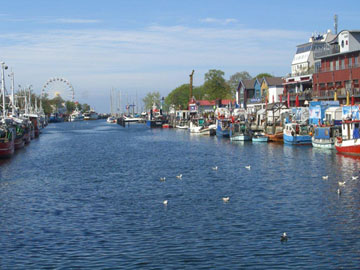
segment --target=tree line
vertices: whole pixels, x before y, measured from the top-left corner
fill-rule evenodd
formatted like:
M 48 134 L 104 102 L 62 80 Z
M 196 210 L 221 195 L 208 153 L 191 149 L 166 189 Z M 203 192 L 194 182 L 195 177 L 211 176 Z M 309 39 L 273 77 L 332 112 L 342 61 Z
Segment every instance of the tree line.
M 204 85 L 193 87 L 192 95 L 195 99 L 200 100 L 232 99 L 234 99 L 240 80 L 243 80 L 255 78 L 272 77 L 272 75 L 268 73 L 261 73 L 253 77 L 246 71 L 238 72 L 230 76 L 229 81 L 224 78 L 225 74 L 223 71 L 215 69 L 210 69 L 204 76 Z M 174 105 L 178 109 L 187 109 L 190 96 L 190 84 L 182 84 L 182 85 L 172 90 L 163 100 L 163 106 L 166 111 L 170 105 Z M 161 100 L 160 92 L 154 92 L 150 92 L 143 98 L 144 107 L 146 110 L 150 110 L 154 104 L 160 108 Z

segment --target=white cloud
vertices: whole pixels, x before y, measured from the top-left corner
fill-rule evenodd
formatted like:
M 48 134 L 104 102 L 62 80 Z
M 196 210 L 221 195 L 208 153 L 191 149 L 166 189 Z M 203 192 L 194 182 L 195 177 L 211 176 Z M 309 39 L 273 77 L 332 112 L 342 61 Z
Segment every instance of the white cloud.
M 62 18 L 54 20 L 54 22 L 70 24 L 89 24 L 98 23 L 101 21 L 99 20 L 91 19 L 87 19 L 69 18 Z
M 307 39 L 307 33 L 277 29 L 219 28 L 172 26 L 172 27 L 155 25 L 139 30 L 97 30 L 93 29 L 83 30 L 51 30 L 39 33 L 16 33 L 0 34 L 0 48 L 2 58 L 16 73 L 16 84 L 33 84 L 39 91 L 48 78 L 56 76 L 67 78 L 73 84 L 77 96 L 82 98 L 82 93 L 86 92 L 88 96 L 96 97 L 107 96 L 111 87 L 115 87 L 124 91 L 138 91 L 139 97 L 149 91 L 159 90 L 163 95 L 183 83 L 187 83 L 189 72 L 195 68 L 194 84 L 199 85 L 203 83 L 203 74 L 213 67 L 224 70 L 227 77 L 238 71 L 247 70 L 252 74 L 263 72 L 273 72 L 277 75 L 283 75 L 290 70 L 291 62 L 296 45 Z M 94 104 L 97 108 L 107 110 L 108 104 Z
M 237 19 L 231 18 L 222 19 L 212 18 L 208 18 L 210 17 L 206 18 L 200 19 L 200 22 L 205 23 L 215 24 L 226 25 L 232 23 L 237 23 L 238 21 Z

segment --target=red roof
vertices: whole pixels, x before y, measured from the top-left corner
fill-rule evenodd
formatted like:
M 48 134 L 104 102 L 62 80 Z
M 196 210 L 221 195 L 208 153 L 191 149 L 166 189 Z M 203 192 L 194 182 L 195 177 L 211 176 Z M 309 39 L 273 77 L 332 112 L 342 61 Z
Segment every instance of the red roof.
M 200 106 L 214 106 L 215 104 L 215 100 L 210 101 L 208 100 L 199 100 L 195 102 Z M 224 105 L 228 105 L 229 103 L 233 103 L 234 105 L 235 101 L 236 100 L 227 99 L 225 100 L 221 100 L 221 104 Z

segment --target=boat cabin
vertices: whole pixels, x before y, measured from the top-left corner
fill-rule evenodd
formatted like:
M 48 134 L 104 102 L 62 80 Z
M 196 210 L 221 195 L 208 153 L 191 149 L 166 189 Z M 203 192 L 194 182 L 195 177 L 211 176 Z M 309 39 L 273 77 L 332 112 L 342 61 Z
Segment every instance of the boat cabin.
M 327 125 L 341 125 L 342 121 L 342 108 L 340 107 L 330 107 L 325 111 L 325 115 L 324 124 Z
M 359 131 L 360 125 L 360 120 L 346 121 L 346 120 L 342 122 L 342 139 L 344 140 L 359 139 L 360 137 L 360 129 Z

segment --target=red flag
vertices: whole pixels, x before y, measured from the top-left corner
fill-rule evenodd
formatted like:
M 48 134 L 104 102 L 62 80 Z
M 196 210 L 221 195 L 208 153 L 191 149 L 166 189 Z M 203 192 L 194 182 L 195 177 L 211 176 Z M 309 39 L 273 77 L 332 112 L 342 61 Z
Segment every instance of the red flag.
M 299 104 L 299 98 L 297 94 L 296 97 L 295 103 L 296 107 L 297 107 L 301 106 Z
M 290 92 L 289 94 L 288 92 L 287 97 L 288 108 L 290 108 Z
M 355 104 L 355 100 L 353 95 L 352 94 L 351 101 L 351 106 L 354 106 Z
M 274 99 L 274 95 L 272 95 L 272 103 L 275 103 Z

